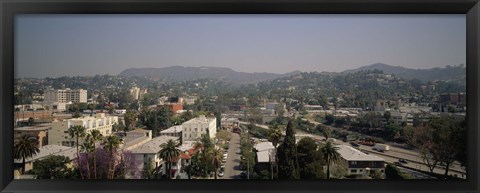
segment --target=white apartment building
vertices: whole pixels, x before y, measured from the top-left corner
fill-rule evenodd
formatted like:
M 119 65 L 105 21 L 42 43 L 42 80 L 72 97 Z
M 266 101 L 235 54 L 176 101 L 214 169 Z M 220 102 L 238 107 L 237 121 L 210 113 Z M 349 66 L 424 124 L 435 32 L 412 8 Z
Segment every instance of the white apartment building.
M 147 92 L 147 89 L 141 89 L 137 87 L 132 87 L 130 90 L 130 94 L 134 100 L 138 100 L 142 98 L 144 94 L 148 93 Z
M 150 139 L 152 140 L 145 143 L 130 150 L 135 156 L 135 159 L 139 162 L 138 168 L 142 173 L 142 179 L 146 175 L 144 174 L 149 162 L 151 163 L 153 168 L 163 174 L 167 174 L 165 163 L 159 156 L 158 153 L 161 150 L 160 145 L 168 142 L 168 140 L 173 140 L 177 142 L 179 141 L 179 137 L 167 136 L 161 136 Z M 173 179 L 178 174 L 177 171 L 181 170 L 181 164 L 174 163 L 171 167 L 171 171 Z
M 119 121 L 118 116 L 105 116 L 105 113 L 98 113 L 93 116 L 89 116 L 58 121 L 52 121 L 52 129 L 48 133 L 48 144 L 60 145 L 65 146 L 74 146 L 76 142 L 69 137 L 68 129 L 73 126 L 80 125 L 86 128 L 86 133 L 88 133 L 95 129 L 100 131 L 103 136 L 108 136 L 112 134 L 112 126 Z
M 182 124 L 183 130 L 183 134 L 182 141 L 195 141 L 200 138 L 202 134 L 206 134 L 207 132 L 210 137 L 210 138 L 214 138 L 216 133 L 217 124 L 216 123 L 216 117 L 208 118 L 203 115 L 200 116 L 192 119 Z
M 46 102 L 69 103 L 67 102 L 78 103 L 86 103 L 87 101 L 87 90 L 81 89 L 76 89 L 72 90 L 68 88 L 66 89 L 48 89 L 44 91 L 44 97 Z
M 183 131 L 182 125 L 176 125 L 167 129 L 160 131 L 160 135 L 163 136 L 170 136 L 179 137 L 183 145 L 182 133 Z

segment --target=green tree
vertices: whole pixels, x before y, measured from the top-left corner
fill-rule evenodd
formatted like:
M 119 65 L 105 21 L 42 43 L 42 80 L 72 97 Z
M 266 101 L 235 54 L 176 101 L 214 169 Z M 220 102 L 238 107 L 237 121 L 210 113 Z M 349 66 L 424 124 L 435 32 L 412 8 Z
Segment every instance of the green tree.
M 22 173 L 25 173 L 25 159 L 34 156 L 38 153 L 39 153 L 39 148 L 37 147 L 37 143 L 35 139 L 26 135 L 22 135 L 21 137 L 15 140 L 14 145 L 14 158 L 17 159 L 22 159 Z
M 320 177 L 322 172 L 321 161 L 320 163 L 321 157 L 318 155 L 320 155 L 317 150 L 318 146 L 317 145 L 313 139 L 309 137 L 305 137 L 300 140 L 297 145 L 298 161 L 299 166 L 305 166 L 301 168 L 299 168 L 300 175 L 302 179 L 314 179 Z M 319 163 L 314 163 L 317 162 Z
M 30 126 L 34 126 L 35 122 L 35 119 L 32 117 L 31 116 L 28 120 L 28 125 Z
M 85 130 L 86 130 L 83 126 L 79 125 L 77 125 L 70 127 L 68 130 L 69 135 L 71 139 L 75 138 L 76 142 L 77 159 L 77 163 L 78 163 L 80 169 L 81 164 L 79 160 L 80 156 L 79 151 L 79 139 L 85 136 L 86 134 Z M 82 172 L 80 172 L 81 179 L 84 179 Z
M 283 143 L 279 146 L 278 151 L 278 158 L 279 170 L 278 174 L 280 179 L 299 179 L 300 177 L 298 167 L 297 153 L 295 140 L 294 130 L 291 119 L 287 125 L 285 137 Z
M 275 149 L 275 158 L 274 162 L 276 167 L 275 170 L 276 170 L 275 175 L 276 173 L 276 178 L 278 178 L 278 159 L 277 150 L 278 144 L 282 138 L 283 136 L 281 129 L 275 124 L 269 129 L 268 134 L 268 138 L 270 142 L 271 142 Z
M 165 143 L 160 145 L 160 151 L 158 152 L 158 156 L 166 162 L 166 171 L 168 174 L 169 179 L 171 179 L 171 172 L 170 172 L 172 164 L 177 162 L 179 159 L 179 158 L 181 151 L 177 148 L 179 148 L 181 144 L 176 142 L 175 141 L 170 139 Z
M 224 130 L 222 130 L 220 131 L 215 134 L 217 139 L 220 139 L 226 142 L 227 141 L 231 141 L 229 140 L 233 137 L 232 136 L 231 132 Z
M 127 111 L 124 116 L 126 128 L 128 128 L 125 130 L 133 130 L 135 127 L 137 120 L 137 114 L 135 112 L 131 111 Z
M 110 155 L 110 161 L 108 165 L 108 171 L 107 179 L 114 179 L 114 171 L 116 160 L 117 154 L 118 152 L 117 151 L 119 147 L 123 142 L 123 139 L 113 135 L 105 137 L 103 142 L 104 144 L 104 150 L 108 152 Z
M 71 162 L 71 161 L 68 157 L 55 155 L 50 155 L 42 160 L 38 160 L 34 162 L 32 172 L 36 177 L 38 179 L 73 179 L 76 177 L 74 172 L 73 169 L 68 167 L 68 166 Z
M 340 148 L 334 146 L 332 142 L 331 144 L 331 141 L 327 141 L 323 147 L 322 147 L 321 151 L 325 160 L 327 167 L 327 179 L 330 179 L 330 168 L 331 164 L 338 162 L 340 159 L 340 154 L 336 151 Z
M 217 179 L 217 175 L 219 167 L 222 162 L 223 156 L 223 150 L 219 148 L 212 148 L 209 152 L 209 159 L 211 162 L 212 168 L 214 171 L 215 177 L 213 178 Z
M 90 133 L 87 133 L 84 141 L 82 145 L 80 145 L 80 150 L 81 152 L 85 152 L 86 162 L 85 160 L 87 172 L 87 179 L 91 179 L 91 175 L 89 162 L 89 153 L 90 155 L 93 151 L 94 153 L 94 142 Z
M 99 130 L 96 129 L 91 131 L 91 138 L 93 142 L 93 161 L 94 175 L 94 179 L 97 179 L 97 170 L 96 153 L 96 143 L 97 141 L 101 141 L 103 138 L 103 136 Z

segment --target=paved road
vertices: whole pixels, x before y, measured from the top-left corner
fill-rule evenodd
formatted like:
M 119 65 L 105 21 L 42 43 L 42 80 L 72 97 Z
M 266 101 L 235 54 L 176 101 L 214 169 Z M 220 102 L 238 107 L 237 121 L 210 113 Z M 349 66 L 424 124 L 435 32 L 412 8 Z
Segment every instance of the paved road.
M 224 176 L 219 179 L 240 179 L 240 173 L 243 172 L 239 169 L 240 161 L 240 136 L 236 133 L 232 133 L 232 139 L 230 140 L 228 152 L 227 161 L 225 165 L 225 171 Z

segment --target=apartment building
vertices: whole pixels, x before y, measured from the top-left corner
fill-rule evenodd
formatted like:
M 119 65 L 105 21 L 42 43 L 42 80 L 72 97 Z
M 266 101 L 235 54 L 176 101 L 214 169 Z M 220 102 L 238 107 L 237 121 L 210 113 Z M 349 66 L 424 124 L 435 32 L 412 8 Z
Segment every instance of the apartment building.
M 385 161 L 384 159 L 374 155 L 364 153 L 359 150 L 347 145 L 338 145 L 338 152 L 341 156 L 342 160 L 348 164 L 348 175 L 353 175 L 366 176 L 373 175 L 376 171 L 380 172 L 383 176 L 385 173 Z
M 103 136 L 108 136 L 112 134 L 112 126 L 119 121 L 118 116 L 105 116 L 105 113 L 98 113 L 93 116 L 87 116 L 59 121 L 57 120 L 52 122 L 52 128 L 50 132 L 49 130 L 48 137 L 48 144 L 52 144 L 66 146 L 75 146 L 75 141 L 69 136 L 68 129 L 73 126 L 80 125 L 86 128 L 87 134 L 93 130 L 99 130 Z
M 46 102 L 48 102 L 55 103 L 53 102 L 62 103 L 66 103 L 70 102 L 75 103 L 86 103 L 87 101 L 87 90 L 81 89 L 73 89 L 66 88 L 68 89 L 48 89 L 44 91 L 44 97 Z
M 151 140 L 130 150 L 132 154 L 134 154 L 136 160 L 140 163 L 138 166 L 139 171 L 142 171 L 142 177 L 140 178 L 145 178 L 145 171 L 149 163 L 150 163 L 153 168 L 158 171 L 162 174 L 167 174 L 165 163 L 160 157 L 158 153 L 161 149 L 160 145 L 166 143 L 170 140 L 179 141 L 178 137 L 168 136 L 161 136 L 150 139 Z M 178 172 L 181 168 L 181 164 L 174 163 L 171 168 L 170 172 L 171 172 L 174 179 Z
M 211 137 L 209 138 L 213 138 L 215 137 L 217 125 L 215 117 L 208 117 L 208 118 L 203 115 L 200 116 L 192 119 L 182 124 L 183 130 L 183 136 L 182 141 L 195 141 L 200 138 L 202 134 L 207 134 Z

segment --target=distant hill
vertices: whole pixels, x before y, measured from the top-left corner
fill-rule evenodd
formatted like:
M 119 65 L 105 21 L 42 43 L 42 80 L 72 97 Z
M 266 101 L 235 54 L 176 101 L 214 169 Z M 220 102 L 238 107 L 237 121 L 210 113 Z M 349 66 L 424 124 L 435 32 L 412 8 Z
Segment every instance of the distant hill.
M 169 67 L 159 68 L 130 68 L 123 71 L 118 76 L 133 77 L 148 77 L 167 82 L 183 81 L 201 79 L 210 79 L 221 80 L 229 83 L 240 84 L 244 84 L 257 83 L 274 79 L 288 76 L 300 73 L 300 71 L 295 71 L 288 73 L 284 74 L 266 73 L 254 73 L 238 72 L 233 70 L 229 68 L 219 67 L 192 67 L 174 66 Z
M 393 66 L 386 64 L 381 63 L 378 63 L 362 67 L 355 69 L 343 71 L 342 73 L 352 73 L 364 70 L 375 70 L 375 69 L 383 71 L 386 74 L 393 74 L 399 77 L 407 79 L 411 79 L 415 78 L 423 81 L 444 80 L 452 80 L 465 79 L 466 75 L 466 69 L 464 65 L 452 66 L 448 66 L 444 68 L 420 69 L 413 69 L 397 66 Z

